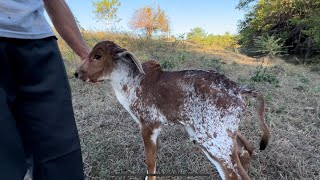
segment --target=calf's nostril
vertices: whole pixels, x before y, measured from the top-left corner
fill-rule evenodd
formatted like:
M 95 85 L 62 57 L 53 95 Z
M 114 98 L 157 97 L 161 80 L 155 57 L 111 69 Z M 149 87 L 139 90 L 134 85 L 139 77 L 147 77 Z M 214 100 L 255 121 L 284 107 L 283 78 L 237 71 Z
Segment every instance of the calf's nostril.
M 73 75 L 77 78 L 78 78 L 79 74 L 77 72 Z

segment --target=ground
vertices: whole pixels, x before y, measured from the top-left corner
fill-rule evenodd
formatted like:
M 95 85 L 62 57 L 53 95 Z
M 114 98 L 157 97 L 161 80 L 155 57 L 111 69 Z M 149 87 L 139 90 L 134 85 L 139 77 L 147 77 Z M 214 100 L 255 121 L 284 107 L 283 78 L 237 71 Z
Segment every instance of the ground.
M 259 152 L 258 145 L 261 133 L 254 108 L 254 100 L 251 100 L 248 110 L 242 118 L 240 130 L 246 137 L 252 141 L 256 148 L 249 172 L 249 176 L 253 179 L 265 180 L 292 179 L 320 179 L 320 73 L 319 69 L 313 67 L 311 71 L 310 66 L 288 64 L 280 59 L 261 58 L 259 59 L 246 57 L 237 53 L 223 50 L 203 50 L 184 44 L 178 46 L 174 44 L 167 45 L 161 43 L 155 47 L 151 46 L 148 48 L 128 45 L 126 48 L 132 51 L 143 61 L 150 59 L 157 59 L 164 68 L 173 70 L 180 69 L 213 69 L 223 73 L 238 83 L 253 86 L 264 94 L 266 101 L 266 109 L 267 123 L 271 128 L 271 140 L 266 150 Z M 130 177 L 110 176 L 110 174 L 129 174 L 134 173 L 141 174 L 146 173 L 144 150 L 139 128 L 122 106 L 117 102 L 115 95 L 108 82 L 97 84 L 84 83 L 72 77 L 72 73 L 80 63 L 75 61 L 66 61 L 66 65 L 70 78 L 75 114 L 81 141 L 87 179 L 143 179 L 143 177 Z M 210 174 L 211 177 L 200 176 L 194 177 L 175 177 L 171 176 L 161 177 L 157 179 L 213 179 L 220 179 L 214 167 L 200 150 L 188 141 L 188 137 L 183 127 L 179 125 L 164 127 L 160 136 L 157 166 L 157 173 L 170 174 L 182 174 L 191 173 Z M 254 82 L 251 78 L 256 72 L 258 66 L 261 62 L 268 63 L 267 73 L 273 77 L 260 82 Z

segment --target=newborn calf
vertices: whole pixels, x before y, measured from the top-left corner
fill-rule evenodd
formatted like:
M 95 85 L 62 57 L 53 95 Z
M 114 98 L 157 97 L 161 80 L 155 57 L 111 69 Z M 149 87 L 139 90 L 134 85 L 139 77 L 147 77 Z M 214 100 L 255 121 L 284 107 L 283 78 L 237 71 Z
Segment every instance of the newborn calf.
M 240 117 L 246 107 L 246 100 L 247 96 L 255 97 L 259 102 L 258 110 L 260 126 L 263 132 L 262 139 L 260 145 L 261 150 L 265 149 L 269 140 L 270 134 L 269 130 L 264 121 L 264 97 L 257 91 L 240 86 L 223 75 L 213 71 L 192 70 L 176 71 L 163 71 L 157 61 L 147 61 L 141 65 L 139 61 L 134 54 L 109 41 L 104 41 L 97 44 L 93 49 L 89 56 L 89 60 L 84 62 L 74 75 L 84 81 L 95 82 L 109 80 L 115 92 L 117 99 L 130 114 L 135 121 L 139 123 L 145 147 L 146 159 L 148 173 L 154 174 L 156 172 L 157 138 L 163 125 L 172 124 L 183 124 L 191 139 L 197 143 L 208 158 L 216 167 L 222 179 L 232 180 L 235 179 L 250 179 L 246 171 L 252 158 L 253 147 L 247 139 L 238 132 Z M 148 179 L 155 179 L 155 176 L 148 176 Z

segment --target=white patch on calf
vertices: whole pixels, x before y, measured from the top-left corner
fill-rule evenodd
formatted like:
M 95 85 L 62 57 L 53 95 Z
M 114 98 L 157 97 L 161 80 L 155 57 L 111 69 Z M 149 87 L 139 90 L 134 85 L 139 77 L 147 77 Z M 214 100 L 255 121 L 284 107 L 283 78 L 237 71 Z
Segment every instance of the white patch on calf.
M 138 108 L 145 109 L 147 113 L 148 111 L 148 118 L 151 118 L 147 120 L 150 120 L 152 122 L 160 122 L 162 124 L 166 124 L 168 122 L 167 118 L 162 114 L 164 113 L 161 113 L 157 107 L 153 104 L 154 105 L 144 107 L 140 107 Z
M 219 163 L 220 162 L 218 162 L 211 158 L 211 157 L 206 151 L 202 149 L 202 150 L 207 157 L 210 161 L 210 162 L 214 164 L 218 172 L 222 179 L 223 180 L 227 179 L 226 178 L 223 170 Z
M 151 139 L 152 141 L 156 146 L 157 142 L 157 138 L 160 133 L 161 129 L 160 127 L 156 129 L 153 129 L 153 134 L 152 132 Z
M 185 128 L 188 134 L 191 141 L 193 141 L 193 140 L 197 142 L 198 142 L 197 134 L 196 133 L 192 127 L 188 124 L 184 126 L 186 127 Z
M 148 176 L 147 177 L 146 175 L 145 180 L 148 180 Z M 147 173 L 148 175 L 148 171 L 147 169 Z
M 120 103 L 130 114 L 135 121 L 141 126 L 141 123 L 138 117 L 131 111 L 130 106 L 134 101 L 138 99 L 136 95 L 136 91 L 141 81 L 141 78 L 134 78 L 128 74 L 132 72 L 132 71 L 129 67 L 124 64 L 126 63 L 121 63 L 119 62 L 118 66 L 115 67 L 110 76 L 111 83 L 112 87 L 114 90 L 117 98 Z M 126 90 L 123 89 L 123 86 L 127 86 Z

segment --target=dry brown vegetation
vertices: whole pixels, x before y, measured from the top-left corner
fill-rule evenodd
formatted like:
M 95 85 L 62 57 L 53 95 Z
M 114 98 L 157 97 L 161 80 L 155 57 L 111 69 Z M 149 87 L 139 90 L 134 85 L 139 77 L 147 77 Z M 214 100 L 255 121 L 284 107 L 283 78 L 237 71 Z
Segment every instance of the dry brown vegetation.
M 266 121 L 271 127 L 271 133 L 272 137 L 269 145 L 265 151 L 259 152 L 258 143 L 260 136 L 260 131 L 254 109 L 254 100 L 250 105 L 241 122 L 241 132 L 255 144 L 256 150 L 249 174 L 253 179 L 284 179 L 320 179 L 320 92 L 320 73 L 319 68 L 310 68 L 306 66 L 288 64 L 278 59 L 271 59 L 267 71 L 278 79 L 280 83 L 254 82 L 250 79 L 256 70 L 259 63 L 256 59 L 247 57 L 236 53 L 217 49 L 202 49 L 181 41 L 174 41 L 168 42 L 160 40 L 149 40 L 131 37 L 127 35 L 118 36 L 112 33 L 86 34 L 87 40 L 91 47 L 97 42 L 104 39 L 112 40 L 136 54 L 141 60 L 156 59 L 167 69 L 213 69 L 225 74 L 233 80 L 239 83 L 254 86 L 264 94 L 266 101 Z M 67 69 L 70 75 L 70 81 L 73 97 L 74 108 L 82 145 L 87 179 L 143 179 L 143 177 L 120 177 L 110 176 L 110 174 L 129 173 L 146 173 L 146 169 L 143 144 L 138 125 L 132 120 L 130 116 L 117 101 L 114 93 L 108 83 L 98 84 L 83 83 L 71 76 L 79 62 L 73 59 L 72 53 L 68 52 L 62 42 L 58 41 L 65 57 Z M 181 125 L 165 126 L 160 136 L 160 141 L 157 166 L 157 173 L 177 173 L 181 174 L 194 173 L 211 174 L 211 177 L 177 177 L 167 176 L 158 179 L 219 179 L 217 172 L 213 166 L 197 147 L 193 146 L 188 140 L 187 134 Z
M 147 36 L 150 38 L 155 31 L 168 32 L 170 27 L 169 26 L 169 19 L 166 14 L 165 11 L 162 10 L 158 4 L 158 8 L 156 8 L 149 6 L 144 7 L 137 10 L 136 11 L 133 16 L 130 22 L 130 25 L 132 29 L 137 29 L 144 30 Z

